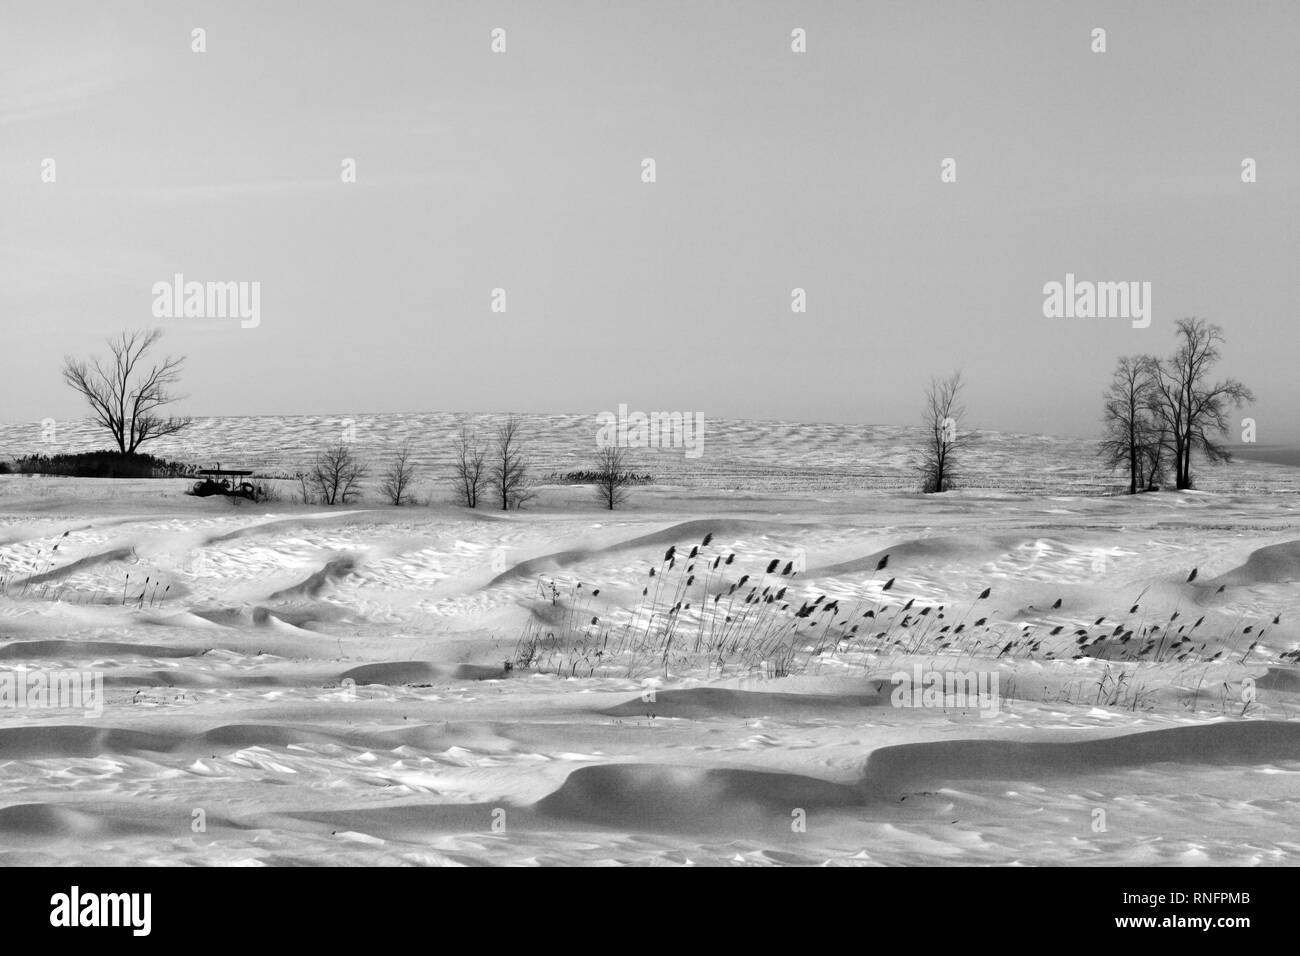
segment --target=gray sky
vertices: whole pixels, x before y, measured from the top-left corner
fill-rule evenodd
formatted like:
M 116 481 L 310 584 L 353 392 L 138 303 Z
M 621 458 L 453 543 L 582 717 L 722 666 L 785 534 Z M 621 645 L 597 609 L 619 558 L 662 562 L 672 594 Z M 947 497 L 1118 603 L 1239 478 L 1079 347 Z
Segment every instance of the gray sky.
M 184 411 L 200 415 L 451 410 L 504 411 L 691 410 L 710 416 L 887 423 L 916 421 L 927 378 L 962 367 L 972 421 L 988 428 L 1079 435 L 1097 431 L 1101 393 L 1118 354 L 1171 350 L 1174 319 L 1196 313 L 1225 327 L 1224 370 L 1255 388 L 1259 442 L 1300 440 L 1300 332 L 1291 285 L 1300 254 L 1300 5 L 1293 3 L 662 2 L 79 3 L 0 0 L 0 301 L 5 331 L 0 420 L 22 421 L 84 414 L 57 374 L 64 352 L 87 353 L 118 329 L 163 325 L 169 349 L 188 354 Z M 243 330 L 236 319 L 153 319 L 151 286 L 179 271 L 189 279 L 261 282 L 261 327 Z M 1152 282 L 1153 322 L 1143 330 L 1122 319 L 1044 319 L 1042 286 L 1070 272 L 1084 280 Z M 807 289 L 808 313 L 790 313 L 791 288 Z M 507 53 L 489 52 L 491 28 L 507 30 Z M 1107 29 L 1107 53 L 1090 52 L 1092 27 Z M 1258 183 L 1240 182 L 1242 158 L 1258 161 Z M 344 157 L 358 161 L 358 183 L 339 181 Z M 957 159 L 957 183 L 939 182 L 943 158 Z M 507 289 L 508 312 L 488 310 L 494 287 Z M 792 28 L 807 30 L 807 53 L 790 52 Z M 207 53 L 191 53 L 192 28 L 207 30 Z M 642 158 L 656 159 L 658 182 L 641 183 Z M 44 158 L 56 159 L 57 182 L 40 182 Z

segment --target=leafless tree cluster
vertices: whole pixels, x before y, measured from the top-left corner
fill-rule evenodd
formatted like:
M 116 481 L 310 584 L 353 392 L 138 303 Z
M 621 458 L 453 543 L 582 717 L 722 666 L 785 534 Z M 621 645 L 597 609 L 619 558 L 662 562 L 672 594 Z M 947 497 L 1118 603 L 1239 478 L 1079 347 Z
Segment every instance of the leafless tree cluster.
M 932 379 L 927 391 L 923 413 L 923 431 L 922 442 L 915 463 L 921 479 L 921 490 L 926 493 L 945 492 L 957 487 L 958 467 L 962 454 L 974 443 L 974 435 L 967 430 L 965 421 L 966 409 L 960 398 L 963 385 L 961 373 L 957 371 L 942 380 Z
M 360 483 L 367 473 L 367 468 L 354 454 L 349 446 L 342 443 L 319 452 L 310 472 L 306 475 L 306 482 L 321 504 L 332 506 L 348 504 L 360 497 Z
M 147 367 L 147 357 L 163 334 L 160 329 L 148 331 L 124 332 L 108 341 L 109 355 L 106 359 L 96 358 L 87 361 L 66 357 L 62 374 L 65 382 L 83 396 L 91 407 L 94 420 L 108 430 L 122 453 L 133 454 L 146 442 L 181 432 L 193 423 L 189 418 L 163 417 L 157 412 L 179 399 L 171 392 L 179 380 L 185 357 L 167 357 Z
M 1227 461 L 1231 456 L 1219 440 L 1229 427 L 1228 411 L 1254 400 L 1253 392 L 1236 379 L 1210 380 L 1212 368 L 1222 358 L 1218 347 L 1225 341 L 1220 327 L 1195 317 L 1177 321 L 1178 348 L 1165 360 L 1148 355 L 1120 358 L 1105 398 L 1103 417 L 1105 432 L 1099 452 L 1110 466 L 1127 468 L 1130 494 L 1160 486 L 1172 465 L 1176 489 L 1193 488 L 1192 455 L 1197 451 L 1211 461 Z
M 467 422 L 463 422 L 453 443 L 453 474 L 452 481 L 459 504 L 476 509 L 488 486 L 487 451 Z
M 469 423 L 463 421 L 453 443 L 452 481 L 458 503 L 470 508 L 476 508 L 482 502 L 490 499 L 504 510 L 519 509 L 536 495 L 530 483 L 521 418 L 512 415 L 496 427 L 489 443 L 481 442 Z
M 1098 451 L 1109 467 L 1126 469 L 1129 476 L 1129 494 L 1157 488 L 1165 482 L 1167 465 L 1165 450 L 1168 443 L 1168 430 L 1154 410 L 1155 395 L 1153 371 L 1148 356 L 1133 357 L 1127 356 L 1120 359 L 1113 374 L 1112 382 L 1105 396 L 1104 415 L 1105 432 Z

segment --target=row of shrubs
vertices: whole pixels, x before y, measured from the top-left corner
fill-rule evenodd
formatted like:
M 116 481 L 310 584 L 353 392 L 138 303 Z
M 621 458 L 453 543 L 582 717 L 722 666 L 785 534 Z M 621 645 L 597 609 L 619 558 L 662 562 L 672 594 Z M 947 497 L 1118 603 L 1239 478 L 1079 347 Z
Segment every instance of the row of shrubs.
M 0 472 L 91 478 L 174 478 L 197 479 L 186 493 L 200 497 L 221 495 L 260 503 L 283 500 L 279 482 L 291 483 L 294 497 L 306 504 L 347 505 L 358 498 L 369 468 L 346 444 L 320 452 L 310 471 L 289 475 L 262 475 L 253 481 L 223 480 L 199 475 L 197 466 L 167 460 L 147 454 L 104 451 L 49 455 L 32 455 L 16 460 L 11 467 L 0 464 Z M 653 476 L 619 468 L 620 461 L 611 460 L 606 471 L 585 469 L 547 475 L 541 483 L 597 485 L 601 501 L 611 509 L 624 501 L 624 486 L 651 484 Z M 498 480 L 486 453 L 475 448 L 473 458 L 462 454 L 454 483 L 463 503 L 473 508 Z M 416 469 L 410 445 L 401 448 L 391 466 L 381 475 L 378 489 L 384 499 L 395 505 L 420 503 L 412 493 L 416 480 Z M 508 488 L 504 497 L 505 507 L 519 507 L 531 497 L 524 460 L 515 445 L 504 452 Z
M 31 455 L 20 458 L 9 464 L 0 463 L 0 473 L 34 474 L 69 477 L 113 478 L 190 478 L 198 472 L 196 466 L 168 460 L 143 453 L 126 453 L 110 451 L 89 452 L 48 455 Z
M 547 475 L 542 479 L 542 483 L 566 485 L 594 484 L 607 479 L 602 473 L 591 470 L 576 470 L 563 473 L 554 472 Z M 640 474 L 632 472 L 622 472 L 616 477 L 620 485 L 643 485 L 653 483 L 654 479 L 651 474 Z

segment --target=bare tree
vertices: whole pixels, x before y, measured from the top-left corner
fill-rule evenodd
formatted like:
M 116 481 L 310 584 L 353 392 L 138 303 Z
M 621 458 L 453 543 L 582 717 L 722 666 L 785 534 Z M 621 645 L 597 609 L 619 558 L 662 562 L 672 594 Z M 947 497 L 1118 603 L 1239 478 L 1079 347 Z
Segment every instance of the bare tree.
M 926 393 L 923 422 L 924 435 L 915 466 L 920 473 L 922 492 L 929 493 L 948 491 L 956 486 L 958 464 L 961 452 L 973 444 L 973 436 L 965 429 L 965 408 L 960 399 L 963 384 L 960 370 L 942 380 L 932 379 Z
M 488 463 L 488 482 L 503 510 L 520 507 L 534 496 L 529 487 L 527 467 L 521 430 L 521 421 L 517 416 L 511 415 L 497 428 L 495 448 Z
M 601 448 L 596 455 L 594 468 L 597 498 L 610 510 L 614 510 L 617 506 L 625 503 L 628 493 L 626 488 L 633 483 L 633 478 L 626 466 L 626 449 L 616 446 Z
M 313 504 L 312 476 L 303 472 L 299 472 L 293 477 L 297 483 L 298 493 L 303 504 Z
M 1176 489 L 1192 488 L 1191 460 L 1193 451 L 1201 451 L 1210 461 L 1229 461 L 1232 455 L 1216 439 L 1228 430 L 1227 410 L 1255 400 L 1252 391 L 1234 378 L 1209 384 L 1208 375 L 1221 357 L 1218 346 L 1225 341 L 1220 327 L 1197 318 L 1178 320 L 1176 328 L 1180 341 L 1177 351 L 1169 359 L 1152 362 L 1151 379 L 1154 395 L 1151 406 L 1165 432 L 1173 461 Z
M 146 442 L 183 431 L 193 423 L 189 418 L 164 418 L 157 414 L 161 408 L 178 400 L 171 390 L 178 382 L 184 358 L 167 356 L 146 370 L 145 359 L 164 333 L 160 329 L 148 331 L 122 332 L 117 338 L 108 340 L 110 355 L 107 360 L 96 358 L 88 361 L 65 357 L 62 374 L 66 383 L 82 395 L 90 405 L 96 422 L 109 430 L 122 453 L 132 454 Z
M 1151 402 L 1155 394 L 1152 374 L 1155 360 L 1146 356 L 1125 356 L 1118 361 L 1110 386 L 1105 396 L 1103 419 L 1105 433 L 1098 452 L 1111 468 L 1126 467 L 1129 475 L 1129 495 L 1155 484 L 1161 466 L 1165 433 L 1158 424 L 1158 416 L 1152 411 Z
M 359 484 L 367 473 L 366 467 L 355 457 L 348 444 L 340 444 L 320 452 L 307 479 L 309 484 L 314 488 L 321 503 L 326 505 L 347 504 L 360 496 Z
M 1144 481 L 1146 491 L 1158 490 L 1167 483 L 1167 461 L 1169 457 L 1168 450 L 1170 446 L 1168 429 L 1154 412 L 1151 419 L 1151 431 L 1143 449 L 1143 456 L 1145 468 Z
M 411 502 L 411 488 L 415 480 L 416 468 L 413 458 L 413 449 L 408 441 L 398 450 L 397 455 L 388 469 L 382 477 L 380 487 L 381 492 L 390 503 L 398 507 Z
M 459 502 L 469 508 L 476 508 L 480 499 L 488 487 L 487 451 L 480 444 L 467 422 L 462 422 L 457 436 L 453 441 L 453 481 Z

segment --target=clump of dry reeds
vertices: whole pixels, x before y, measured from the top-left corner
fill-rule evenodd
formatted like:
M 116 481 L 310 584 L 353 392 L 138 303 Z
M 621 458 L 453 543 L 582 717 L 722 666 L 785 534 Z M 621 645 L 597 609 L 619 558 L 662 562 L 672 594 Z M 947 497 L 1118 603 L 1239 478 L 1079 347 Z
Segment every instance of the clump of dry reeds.
M 116 592 L 111 591 L 100 601 L 101 590 L 91 592 L 80 590 L 65 582 L 54 582 L 52 573 L 62 544 L 72 532 L 66 530 L 47 551 L 44 547 L 38 547 L 26 575 L 20 575 L 10 571 L 7 564 L 0 576 L 0 595 L 20 599 L 33 599 L 86 604 L 113 603 Z M 134 593 L 131 588 L 131 573 L 126 571 L 120 598 L 116 603 L 120 606 L 134 605 L 138 609 L 161 606 L 171 591 L 172 585 L 163 581 L 155 571 L 147 575 L 139 593 Z
M 993 593 L 986 586 L 951 620 L 948 605 L 897 595 L 894 576 L 884 579 L 890 559 L 884 555 L 850 607 L 843 599 L 801 589 L 794 560 L 773 559 L 742 574 L 735 551 L 715 546 L 711 534 L 691 548 L 673 546 L 646 572 L 638 604 L 605 620 L 595 600 L 601 592 L 577 582 L 565 588 L 551 578 L 537 581 L 542 608 L 531 617 L 517 641 L 512 667 L 568 676 L 730 675 L 790 676 L 831 665 L 883 673 L 917 657 L 996 665 L 1021 659 L 1044 662 L 1093 660 L 1104 668 L 1095 682 L 1057 699 L 1131 709 L 1146 708 L 1153 693 L 1129 665 L 1158 665 L 1165 680 L 1177 682 L 1188 671 L 1204 680 L 1210 665 L 1231 660 L 1241 666 L 1259 649 L 1268 627 L 1240 619 L 1230 633 L 1217 639 L 1197 636 L 1206 615 L 1188 623 L 1177 608 L 1165 619 L 1149 620 L 1142 607 L 1143 591 L 1116 620 L 1103 615 L 1085 626 L 1061 621 L 1062 597 L 1037 621 L 1013 625 L 975 612 Z M 1300 649 L 1279 658 L 1300 658 Z

